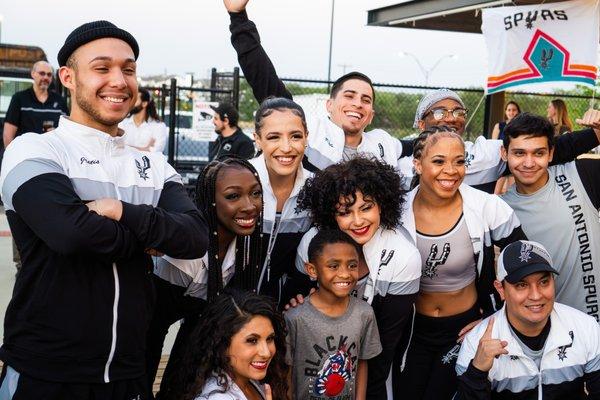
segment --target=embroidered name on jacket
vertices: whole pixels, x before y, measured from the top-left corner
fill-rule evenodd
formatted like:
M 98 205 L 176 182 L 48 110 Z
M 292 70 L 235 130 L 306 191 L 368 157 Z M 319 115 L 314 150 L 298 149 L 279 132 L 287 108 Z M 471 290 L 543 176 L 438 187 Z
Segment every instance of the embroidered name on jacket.
M 138 160 L 134 160 L 140 177 L 141 178 L 145 180 L 149 179 L 149 177 L 146 171 L 151 168 L 150 167 L 150 161 L 148 157 L 143 155 L 142 159 L 142 163 L 141 164 Z
M 81 157 L 80 160 L 80 164 L 83 165 L 84 163 L 89 165 L 93 165 L 100 164 L 100 161 L 96 159 L 88 160 L 87 158 L 83 157 Z

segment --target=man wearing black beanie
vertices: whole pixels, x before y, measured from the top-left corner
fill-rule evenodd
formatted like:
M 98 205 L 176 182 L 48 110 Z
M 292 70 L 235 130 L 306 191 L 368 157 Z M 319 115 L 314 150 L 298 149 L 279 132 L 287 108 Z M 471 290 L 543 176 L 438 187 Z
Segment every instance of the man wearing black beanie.
M 44 135 L 26 134 L 15 139 L 4 155 L 0 178 L 7 219 L 22 258 L 22 270 L 16 281 L 11 301 L 6 312 L 4 342 L 0 350 L 0 359 L 5 363 L 1 378 L 0 399 L 75 399 L 150 399 L 145 383 L 145 339 L 153 297 L 150 276 L 153 266 L 150 254 L 163 254 L 186 259 L 201 258 L 207 247 L 207 224 L 185 192 L 179 176 L 160 154 L 145 153 L 125 145 L 119 125 L 134 104 L 137 96 L 136 61 L 140 49 L 132 35 L 107 21 L 97 21 L 82 25 L 68 36 L 58 55 L 60 81 L 71 92 L 72 104 L 70 117 L 61 117 L 58 128 Z

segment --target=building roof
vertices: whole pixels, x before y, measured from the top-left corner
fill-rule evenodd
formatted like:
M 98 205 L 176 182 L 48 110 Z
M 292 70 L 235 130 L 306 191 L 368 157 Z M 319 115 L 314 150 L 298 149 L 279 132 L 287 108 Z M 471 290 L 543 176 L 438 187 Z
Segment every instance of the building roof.
M 559 0 L 431 0 L 410 0 L 368 11 L 368 26 L 381 26 L 405 28 L 449 31 L 475 33 L 481 33 L 481 9 L 483 8 L 506 5 L 524 5 L 559 2 Z

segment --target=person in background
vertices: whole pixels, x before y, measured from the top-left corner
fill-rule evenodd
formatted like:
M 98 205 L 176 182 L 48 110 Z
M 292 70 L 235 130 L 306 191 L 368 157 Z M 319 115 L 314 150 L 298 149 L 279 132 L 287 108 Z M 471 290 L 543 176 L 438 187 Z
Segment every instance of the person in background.
M 49 90 L 53 77 L 53 68 L 47 61 L 38 61 L 32 66 L 31 75 L 33 82 L 32 87 L 14 94 L 7 110 L 3 130 L 3 140 L 5 149 L 16 137 L 26 132 L 45 133 L 57 127 L 60 116 L 69 114 L 66 102 L 63 97 L 56 93 Z
M 190 345 L 175 375 L 176 379 L 173 392 L 160 400 L 288 400 L 288 378 L 289 368 L 286 362 L 286 327 L 283 318 L 271 298 L 250 292 L 229 290 L 222 294 L 206 310 L 191 336 Z
M 158 115 L 155 103 L 149 91 L 145 89 L 140 89 L 135 105 L 130 112 L 128 117 L 118 126 L 126 132 L 124 138 L 126 144 L 142 151 L 163 153 L 168 137 L 168 127 L 163 123 Z
M 504 110 L 505 116 L 505 120 L 498 123 L 494 126 L 491 137 L 493 139 L 503 140 L 504 134 L 504 129 L 509 122 L 517 115 L 521 113 L 520 105 L 514 101 L 509 101 L 506 105 Z
M 568 114 L 567 107 L 565 103 L 562 99 L 555 99 L 550 101 L 548 105 L 547 112 L 547 116 L 551 123 L 553 124 L 555 132 L 555 136 L 561 135 L 567 132 L 571 132 L 573 129 L 573 125 Z
M 513 101 L 509 101 L 505 107 L 505 120 L 496 124 L 493 129 L 492 135 L 492 139 L 503 140 L 504 136 L 504 130 L 507 124 L 517 115 L 521 113 L 520 107 L 517 103 Z M 500 195 L 506 192 L 513 183 L 514 185 L 514 179 L 511 175 L 506 175 L 499 178 L 497 182 L 495 187 L 494 194 Z
M 236 156 L 240 158 L 247 159 L 254 157 L 255 151 L 253 142 L 242 130 L 238 125 L 239 113 L 233 105 L 225 103 L 219 103 L 217 107 L 211 106 L 214 112 L 213 122 L 218 138 L 211 146 L 209 153 L 209 160 L 213 160 L 228 156 Z
M 38 61 L 32 66 L 31 75 L 33 82 L 32 87 L 14 94 L 7 110 L 3 130 L 3 143 L 5 149 L 18 136 L 26 132 L 45 133 L 57 127 L 60 116 L 69 114 L 67 105 L 63 97 L 56 93 L 48 90 L 53 78 L 53 68 L 47 61 Z M 17 245 L 12 240 L 13 260 L 18 273 L 21 267 L 21 260 Z
M 516 241 L 505 248 L 499 256 L 497 277 L 493 284 L 505 303 L 504 307 L 475 327 L 466 337 L 460 351 L 456 365 L 458 377 L 458 391 L 454 399 L 461 400 L 513 400 L 530 399 L 561 400 L 600 399 L 600 328 L 595 319 L 575 309 L 555 301 L 555 277 L 558 273 L 553 265 L 551 256 L 541 244 L 531 241 Z

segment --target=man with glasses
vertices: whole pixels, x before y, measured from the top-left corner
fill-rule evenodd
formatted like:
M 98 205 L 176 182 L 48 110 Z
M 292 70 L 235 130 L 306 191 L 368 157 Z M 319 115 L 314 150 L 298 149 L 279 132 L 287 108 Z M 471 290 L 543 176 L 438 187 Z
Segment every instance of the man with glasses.
M 44 133 L 55 128 L 58 124 L 60 116 L 69 114 L 65 100 L 58 94 L 48 90 L 52 80 L 53 70 L 51 65 L 45 61 L 38 61 L 32 66 L 31 75 L 34 81 L 31 88 L 15 93 L 12 98 L 6 114 L 3 130 L 3 143 L 5 148 L 18 136 L 26 132 Z M 21 259 L 17 248 L 13 240 L 13 260 L 18 273 L 21 267 Z
M 500 156 L 502 141 L 487 139 L 483 136 L 479 136 L 473 141 L 465 141 L 466 156 L 465 161 L 467 168 L 464 183 L 489 193 L 493 193 L 498 179 L 504 174 L 508 173 L 505 162 Z M 414 127 L 422 131 L 436 126 L 445 125 L 463 136 L 468 118 L 468 111 L 459 95 L 454 91 L 447 89 L 440 89 L 429 93 L 420 100 L 415 116 Z M 593 129 L 587 129 L 580 131 L 566 134 L 557 138 L 554 155 L 553 164 L 560 164 L 572 161 L 579 155 L 588 152 L 599 144 L 600 138 Z M 403 174 L 411 178 L 414 173 L 412 167 L 412 159 L 403 159 L 400 164 Z
M 10 144 L 15 137 L 27 132 L 44 133 L 57 127 L 60 116 L 68 114 L 68 110 L 65 100 L 58 94 L 48 90 L 53 78 L 53 68 L 47 61 L 38 61 L 33 66 L 31 72 L 31 76 L 34 82 L 31 88 L 15 93 L 12 98 L 8 109 L 6 115 L 3 132 L 3 141 L 5 149 Z

